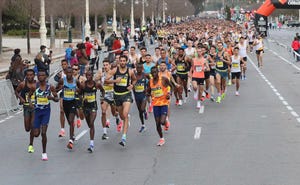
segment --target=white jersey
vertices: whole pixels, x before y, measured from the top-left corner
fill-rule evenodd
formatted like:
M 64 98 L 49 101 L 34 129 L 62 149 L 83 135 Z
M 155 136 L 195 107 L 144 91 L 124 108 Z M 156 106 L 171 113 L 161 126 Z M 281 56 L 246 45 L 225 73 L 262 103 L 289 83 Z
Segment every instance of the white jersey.
M 239 55 L 242 57 L 247 57 L 247 41 L 245 40 L 242 46 L 240 43 L 238 44 L 239 50 Z
M 231 72 L 234 73 L 241 72 L 241 68 L 240 64 L 241 62 L 241 58 L 239 55 L 236 59 L 235 56 L 233 56 L 235 55 L 231 56 L 232 63 L 231 64 Z
M 195 55 L 195 48 L 191 47 L 193 48 L 187 48 L 185 49 L 185 53 L 187 56 L 192 57 Z
M 263 40 L 261 39 L 256 39 L 257 45 L 255 46 L 255 50 L 263 50 Z

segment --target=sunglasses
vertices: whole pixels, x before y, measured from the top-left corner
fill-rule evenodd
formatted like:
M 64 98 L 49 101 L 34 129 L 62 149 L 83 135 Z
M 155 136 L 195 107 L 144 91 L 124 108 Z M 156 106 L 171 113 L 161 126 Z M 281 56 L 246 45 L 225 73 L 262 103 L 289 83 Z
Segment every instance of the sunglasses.
M 77 68 L 73 68 L 73 70 L 77 71 L 79 69 Z

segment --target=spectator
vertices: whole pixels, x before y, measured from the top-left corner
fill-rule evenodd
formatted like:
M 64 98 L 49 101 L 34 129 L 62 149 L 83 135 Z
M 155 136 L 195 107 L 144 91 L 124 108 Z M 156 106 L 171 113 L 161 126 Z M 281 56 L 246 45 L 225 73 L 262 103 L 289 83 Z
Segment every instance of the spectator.
M 100 36 L 101 34 L 101 39 L 102 45 L 104 43 L 105 35 L 106 34 L 104 30 L 105 29 L 101 29 Z
M 296 35 L 296 38 L 295 36 L 291 46 L 293 48 L 294 52 L 293 53 L 295 59 L 295 55 L 297 55 L 297 62 L 300 61 L 300 58 L 297 54 L 299 54 L 300 50 L 299 51 L 300 46 L 299 39 Z
M 78 64 L 78 60 L 76 56 L 74 55 L 76 55 L 76 51 L 74 49 L 71 53 L 71 57 L 70 64 L 71 67 L 76 64 L 77 66 Z
M 121 40 L 120 42 L 121 37 L 119 36 L 117 36 L 113 43 L 112 47 L 112 51 L 113 50 L 115 54 L 121 54 L 122 50 L 121 49 L 122 45 L 121 47 Z
M 16 89 L 19 84 L 23 81 L 25 76 L 24 75 L 24 70 L 26 66 L 27 65 L 24 65 L 21 57 L 19 56 L 17 56 L 11 64 L 9 68 L 9 71 L 6 77 L 6 79 L 10 79 L 10 80 L 12 83 L 14 90 Z
M 85 38 L 85 44 L 84 42 L 87 58 L 88 56 L 88 60 L 92 59 L 91 58 L 91 55 L 93 47 L 93 45 L 90 41 L 90 38 L 88 37 Z
M 77 45 L 77 49 L 76 54 L 80 68 L 80 75 L 83 75 L 85 73 L 85 69 L 87 66 L 89 61 L 86 52 L 85 44 L 84 43 L 80 43 Z
M 46 62 L 45 58 L 44 58 L 42 53 L 40 51 L 40 54 L 39 52 L 34 60 L 36 67 L 36 71 L 34 72 L 43 71 L 43 70 L 46 71 L 46 74 L 49 75 L 49 64 L 50 63 Z
M 66 48 L 65 53 L 65 59 L 68 61 L 68 65 L 70 65 L 71 58 L 71 54 L 73 49 L 73 44 L 70 44 L 68 48 Z
M 21 58 L 22 61 L 22 58 L 20 54 L 21 50 L 18 48 L 14 50 L 14 54 L 11 59 L 11 65 L 17 58 Z

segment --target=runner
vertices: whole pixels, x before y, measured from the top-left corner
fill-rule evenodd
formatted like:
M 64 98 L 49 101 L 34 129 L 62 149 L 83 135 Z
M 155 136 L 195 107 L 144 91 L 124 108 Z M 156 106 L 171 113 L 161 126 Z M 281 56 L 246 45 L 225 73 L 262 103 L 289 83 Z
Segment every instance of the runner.
M 239 53 L 239 48 L 237 47 L 235 47 L 233 53 L 234 51 L 234 55 L 232 56 L 231 57 L 231 65 L 232 83 L 235 84 L 236 84 L 236 90 L 235 95 L 238 96 L 240 95 L 239 92 L 240 83 L 241 69 L 244 64 L 244 57 L 240 56 Z
M 204 91 L 204 84 L 205 76 L 204 72 L 208 70 L 209 68 L 207 60 L 204 58 L 204 54 L 206 51 L 205 47 L 203 46 L 201 46 L 196 49 L 197 55 L 198 56 L 194 58 L 192 62 L 191 72 L 192 74 L 192 84 L 194 92 L 194 99 L 197 100 L 197 106 L 196 106 L 199 110 L 201 107 L 201 102 L 204 101 L 204 98 L 202 98 L 202 95 Z
M 238 55 L 242 57 L 243 61 L 246 62 L 247 60 L 247 51 L 249 47 L 248 46 L 247 39 L 246 41 L 244 37 L 241 37 L 237 46 L 239 48 L 238 52 L 239 51 Z M 246 80 L 246 64 L 245 62 L 242 66 L 241 75 L 241 80 Z
M 48 159 L 46 151 L 47 140 L 47 136 L 46 134 L 50 118 L 50 113 L 51 111 L 49 99 L 54 101 L 57 102 L 59 101 L 55 88 L 51 85 L 47 83 L 47 75 L 46 71 L 39 71 L 38 74 L 38 82 L 36 83 L 36 87 L 33 87 L 30 92 L 28 96 L 29 98 L 33 95 L 35 96 L 35 105 L 33 105 L 34 102 L 31 101 L 31 98 L 27 99 L 29 100 L 29 106 L 31 107 L 35 107 L 34 129 L 34 136 L 37 137 L 41 134 L 42 138 L 42 159 L 43 161 L 47 161 Z
M 181 87 L 177 88 L 178 98 L 179 98 L 178 105 L 180 106 L 184 103 L 182 102 L 186 103 L 188 95 L 188 91 L 187 87 L 188 77 L 189 69 L 190 71 L 191 62 L 190 58 L 186 56 L 183 48 L 179 48 L 178 51 L 178 56 L 175 58 L 176 72 L 177 79 L 176 82 L 181 85 L 179 86 Z M 185 97 L 183 100 L 183 89 L 185 93 Z
M 31 100 L 32 104 L 35 104 L 35 100 L 34 93 L 30 98 L 28 95 L 30 91 L 30 89 L 34 89 L 36 85 L 36 81 L 34 79 L 35 75 L 35 71 L 33 69 L 29 69 L 25 71 L 25 80 L 18 85 L 15 91 L 16 97 L 20 100 L 20 104 L 24 105 L 23 106 L 24 125 L 25 129 L 26 132 L 30 132 L 30 139 L 28 149 L 29 154 L 34 152 L 33 142 L 34 138 L 33 132 L 34 112 L 34 108 L 29 106 L 29 97 Z
M 77 108 L 75 97 L 77 86 L 81 85 L 80 84 L 73 76 L 73 69 L 69 66 L 66 71 L 66 76 L 61 79 L 58 84 L 56 89 L 58 90 L 62 90 L 61 94 L 63 111 L 64 111 L 66 117 L 70 128 L 69 131 L 69 141 L 66 148 L 73 149 L 73 143 L 75 139 L 74 136 L 74 123 L 76 112 L 76 106 Z
M 215 84 L 216 74 L 215 67 L 216 69 L 215 65 L 216 66 L 215 62 L 217 54 L 216 49 L 216 48 L 213 44 L 210 48 L 210 50 L 207 60 L 208 58 L 208 62 L 210 70 L 209 69 L 210 75 L 209 80 L 211 97 L 211 101 L 215 101 Z
M 261 35 L 259 35 L 258 34 L 257 39 L 256 38 L 253 45 L 255 46 L 255 47 L 258 64 L 258 67 L 261 68 L 262 68 L 263 64 L 262 57 L 263 52 L 264 54 L 264 49 L 263 40 Z
M 83 96 L 83 109 L 85 117 L 87 124 L 90 129 L 90 142 L 88 150 L 91 154 L 94 150 L 94 135 L 95 133 L 94 122 L 96 118 L 97 114 L 97 106 L 96 95 L 97 89 L 100 89 L 103 97 L 104 95 L 104 90 L 101 84 L 100 83 L 96 83 L 93 79 L 93 72 L 89 70 L 89 71 L 86 72 L 86 76 L 87 80 L 82 84 L 80 84 L 80 91 L 82 92 Z M 72 140 L 70 140 L 69 143 L 71 146 L 73 145 Z
M 164 139 L 161 126 L 164 126 L 166 123 L 166 118 L 168 113 L 168 109 L 170 96 L 170 90 L 169 92 L 170 83 L 168 79 L 164 77 L 159 77 L 158 72 L 158 68 L 156 67 L 152 67 L 151 72 L 152 78 L 149 83 L 149 87 L 147 90 L 147 94 L 152 97 L 153 106 L 155 122 L 156 122 L 156 128 L 160 138 L 159 142 L 156 145 L 161 146 L 165 144 L 165 139 Z
M 143 64 L 140 63 L 138 64 L 136 69 L 137 71 L 136 75 L 137 81 L 134 87 L 134 91 L 133 89 L 136 104 L 139 112 L 139 117 L 142 125 L 139 131 L 140 133 L 144 131 L 145 131 L 146 127 L 145 128 L 144 117 L 146 121 L 148 118 L 148 114 L 146 110 L 147 100 L 146 94 L 147 84 L 147 79 L 145 73 L 143 73 Z
M 105 82 L 105 83 L 109 83 L 110 82 L 114 83 L 114 97 L 117 108 L 117 109 L 124 124 L 121 142 L 119 143 L 122 147 L 126 145 L 126 141 L 128 128 L 128 115 L 132 101 L 133 101 L 131 91 L 136 83 L 136 79 L 135 75 L 133 71 L 127 67 L 127 62 L 128 58 L 125 56 L 121 56 L 120 59 L 120 65 L 116 68 L 110 71 Z M 109 81 L 110 77 L 114 77 L 114 80 Z
M 101 97 L 101 105 L 102 115 L 101 119 L 103 131 L 102 140 L 105 140 L 109 138 L 107 132 L 107 128 L 111 127 L 110 126 L 109 111 L 110 108 L 112 114 L 115 118 L 116 119 L 117 131 L 120 132 L 123 124 L 122 121 L 120 123 L 119 116 L 119 115 L 116 109 L 114 98 L 114 94 L 113 85 L 110 80 L 113 80 L 113 76 L 109 79 L 107 79 L 107 75 L 109 74 L 111 70 L 111 66 L 109 62 L 109 60 L 105 59 L 103 61 L 103 67 L 104 71 L 100 70 L 99 70 L 95 79 L 96 81 L 100 79 L 103 85 L 104 83 L 103 87 L 105 91 L 104 97 Z M 105 83 L 105 80 L 108 80 L 109 83 Z
M 218 52 L 216 58 L 216 85 L 218 93 L 218 96 L 216 101 L 217 103 L 221 103 L 221 99 L 224 99 L 225 97 L 226 85 L 226 81 L 228 77 L 228 65 L 230 65 L 230 61 L 227 51 L 226 53 L 223 47 L 223 43 L 222 42 L 218 42 L 217 46 L 218 48 Z

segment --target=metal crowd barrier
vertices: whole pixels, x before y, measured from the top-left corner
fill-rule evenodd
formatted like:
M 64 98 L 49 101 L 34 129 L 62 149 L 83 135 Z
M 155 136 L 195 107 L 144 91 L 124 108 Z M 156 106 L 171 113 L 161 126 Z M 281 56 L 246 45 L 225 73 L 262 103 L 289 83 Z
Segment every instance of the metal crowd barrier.
M 5 114 L 9 115 L 13 110 L 18 110 L 16 109 L 20 108 L 19 103 L 15 95 L 14 90 L 12 84 L 10 80 L 0 80 L 0 90 L 1 88 L 0 95 L 0 114 Z

